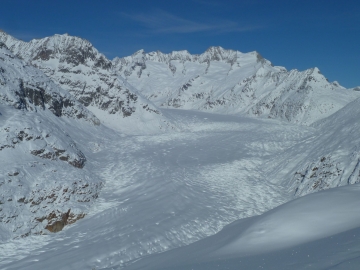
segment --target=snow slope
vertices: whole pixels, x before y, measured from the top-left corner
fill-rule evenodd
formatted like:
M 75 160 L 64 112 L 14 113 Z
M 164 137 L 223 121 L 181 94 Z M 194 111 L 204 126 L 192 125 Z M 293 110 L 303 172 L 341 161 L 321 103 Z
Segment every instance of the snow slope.
M 309 127 L 290 125 L 283 122 L 178 110 L 168 111 L 184 132 L 149 136 L 124 136 L 93 130 L 92 134 L 85 133 L 82 146 L 94 172 L 106 181 L 97 201 L 89 215 L 58 234 L 25 239 L 21 242 L 14 240 L 3 244 L 1 267 L 5 269 L 47 269 L 56 265 L 55 269 L 137 269 L 238 269 L 240 264 L 245 269 L 356 269 L 356 259 L 359 255 L 359 232 L 360 218 L 357 208 L 360 190 L 357 184 L 316 193 L 293 200 L 293 195 L 287 187 L 288 178 L 273 179 L 268 170 L 269 163 L 276 167 L 285 166 L 279 156 L 305 151 L 305 155 L 312 149 L 312 144 L 321 134 L 319 130 Z M 298 159 L 290 160 L 286 165 L 289 171 L 298 165 Z M 17 248 L 18 243 L 31 243 L 33 248 Z M 97 141 L 95 149 L 88 147 Z M 160 254 L 155 254 L 170 249 L 174 250 Z
M 69 93 L 58 86 L 42 72 L 35 68 L 26 64 L 26 63 L 13 55 L 3 43 L 0 43 L 0 82 L 1 88 L 0 99 L 3 104 L 11 105 L 19 109 L 24 109 L 28 111 L 36 111 L 39 109 L 47 109 L 57 116 L 65 116 L 77 119 L 83 119 L 97 125 L 99 124 L 99 120 L 82 105 L 73 98 Z
M 4 42 L 12 52 L 40 69 L 57 83 L 70 92 L 75 98 L 98 114 L 102 121 L 113 128 L 129 134 L 141 134 L 146 129 L 142 126 L 149 120 L 153 123 L 145 128 L 152 133 L 175 129 L 174 124 L 158 107 L 198 110 L 227 114 L 245 114 L 280 119 L 294 123 L 309 125 L 330 115 L 360 96 L 360 92 L 355 89 L 346 90 L 337 82 L 329 83 L 316 67 L 302 72 L 295 70 L 288 71 L 282 67 L 274 66 L 257 52 L 243 53 L 218 47 L 210 47 L 204 54 L 192 55 L 186 51 L 177 51 L 167 54 L 159 52 L 145 53 L 142 49 L 130 56 L 109 61 L 86 40 L 65 34 L 24 42 L 16 39 L 0 31 L 0 41 Z
M 312 139 L 305 143 L 299 143 L 276 159 L 283 161 L 277 166 L 269 166 L 269 173 L 274 179 L 278 177 L 286 180 L 290 192 L 297 196 L 302 196 L 317 191 L 360 182 L 360 168 L 359 164 L 360 156 L 360 141 L 358 135 L 360 131 L 360 126 L 358 122 L 360 113 L 359 108 L 360 99 L 357 99 L 327 118 L 311 124 L 317 131 L 317 135 Z
M 99 123 L 98 119 L 68 93 L 59 87 L 40 71 L 33 67 L 27 65 L 11 53 L 4 44 L 0 44 L 0 190 L 0 240 L 4 241 L 18 237 L 24 237 L 30 234 L 42 234 L 51 231 L 59 231 L 65 224 L 70 224 L 83 217 L 101 189 L 102 183 L 85 169 L 86 165 L 86 157 L 66 130 L 73 125 L 96 127 Z
M 282 205 L 259 216 L 240 220 L 230 224 L 217 234 L 188 246 L 146 258 L 136 262 L 125 269 L 180 269 L 184 270 L 189 269 L 199 270 L 204 269 L 210 270 L 215 269 L 346 269 L 358 269 L 360 250 L 359 234 L 360 230 L 360 214 L 357 208 L 360 202 L 360 185 L 354 185 L 329 190 L 309 195 Z

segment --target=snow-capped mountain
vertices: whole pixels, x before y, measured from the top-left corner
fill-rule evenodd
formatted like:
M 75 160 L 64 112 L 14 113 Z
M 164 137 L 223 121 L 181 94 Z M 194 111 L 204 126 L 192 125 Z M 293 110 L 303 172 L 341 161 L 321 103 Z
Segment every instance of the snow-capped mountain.
M 162 130 L 172 129 L 171 121 L 164 116 L 159 109 L 150 102 L 137 93 L 136 89 L 123 80 L 120 75 L 112 72 L 112 62 L 96 50 L 91 43 L 86 40 L 80 38 L 67 35 L 57 35 L 41 39 L 34 39 L 29 42 L 25 42 L 18 40 L 3 32 L 0 32 L 0 41 L 4 43 L 15 55 L 23 59 L 28 63 L 40 69 L 56 83 L 75 97 L 80 102 L 94 112 L 102 122 L 116 129 L 126 133 L 142 133 L 146 128 L 150 132 L 158 132 Z
M 314 194 L 291 201 L 298 197 L 319 191 L 360 182 L 360 149 L 358 117 L 360 92 L 358 88 L 345 89 L 337 82 L 329 83 L 317 68 L 300 71 L 273 66 L 257 52 L 243 53 L 214 46 L 199 56 L 185 51 L 168 53 L 140 51 L 131 56 L 109 60 L 84 39 L 61 34 L 24 43 L 0 31 L 0 91 L 0 264 L 2 269 L 136 269 L 157 269 L 171 265 L 183 269 L 184 264 L 196 262 L 198 256 L 203 256 L 202 269 L 216 269 L 218 263 L 231 267 L 228 255 L 238 263 L 239 256 L 255 266 L 262 260 L 271 258 L 272 254 L 265 250 L 266 256 L 245 257 L 264 243 L 271 247 L 309 249 L 310 242 L 352 229 L 359 230 L 360 223 L 357 211 L 359 186 L 355 185 Z M 340 248 L 341 256 L 336 262 L 352 257 L 353 253 Z M 285 269 L 292 261 L 284 266 L 275 260 L 274 269 Z M 153 254 L 190 245 L 159 256 Z M 287 254 L 279 250 L 276 256 Z M 218 249 L 226 253 L 211 252 Z M 298 269 L 308 266 L 302 263 Z M 294 234 L 294 224 L 298 226 Z M 335 201 L 336 208 L 330 205 Z
M 192 55 L 186 51 L 177 51 L 167 54 L 159 52 L 145 53 L 142 49 L 131 56 L 109 60 L 95 49 L 91 43 L 86 40 L 64 34 L 25 42 L 18 40 L 3 32 L 0 32 L 0 41 L 4 42 L 13 53 L 41 70 L 63 88 L 69 91 L 73 96 L 96 114 L 104 123 L 124 132 L 134 127 L 134 122 L 138 123 L 135 133 L 140 131 L 145 126 L 152 132 L 174 128 L 170 121 L 158 107 L 199 110 L 227 114 L 245 113 L 251 115 L 280 119 L 291 122 L 308 125 L 333 113 L 360 96 L 360 92 L 346 89 L 336 82 L 331 83 L 315 68 L 303 71 L 294 70 L 288 71 L 282 67 L 274 66 L 257 52 L 244 53 L 213 46 L 201 55 Z
M 24 109 L 28 111 L 37 111 L 38 108 L 50 110 L 55 116 L 65 116 L 77 119 L 83 119 L 97 125 L 100 123 L 98 119 L 82 105 L 77 101 L 66 91 L 59 87 L 51 80 L 47 77 L 42 72 L 14 56 L 8 49 L 5 44 L 1 43 L 0 49 L 1 57 L 1 66 L 0 79 L 1 89 L 0 98 L 4 104 L 12 105 L 18 109 Z
M 330 84 L 317 68 L 310 69 L 302 72 L 295 70 L 288 71 L 282 67 L 274 66 L 257 52 L 243 53 L 218 47 L 211 47 L 201 55 L 192 55 L 186 51 L 181 51 L 164 54 L 160 52 L 146 53 L 142 50 L 128 57 L 113 59 L 115 69 L 131 84 L 135 86 L 144 96 L 159 106 L 170 108 L 177 108 L 197 110 L 229 114 L 242 113 L 279 119 L 307 125 L 330 115 L 360 95 L 354 91 L 346 90 L 336 82 Z
M 0 239 L 4 240 L 14 237 L 22 237 L 30 234 L 40 234 L 49 231 L 60 231 L 64 225 L 72 223 L 84 216 L 100 190 L 102 183 L 86 171 L 86 157 L 65 129 L 66 122 L 80 125 L 97 126 L 100 122 L 95 116 L 69 94 L 58 86 L 39 70 L 27 64 L 15 56 L 1 42 L 0 47 L 0 158 L 1 162 L 0 179 Z

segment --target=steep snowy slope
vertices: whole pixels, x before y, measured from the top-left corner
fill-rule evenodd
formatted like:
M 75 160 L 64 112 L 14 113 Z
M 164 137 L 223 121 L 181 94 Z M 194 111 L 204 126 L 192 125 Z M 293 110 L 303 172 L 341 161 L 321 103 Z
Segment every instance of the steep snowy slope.
M 61 230 L 64 225 L 72 223 L 84 216 L 92 201 L 96 198 L 101 186 L 101 182 L 88 173 L 84 167 L 86 163 L 86 158 L 74 141 L 68 134 L 64 128 L 64 121 L 68 121 L 68 128 L 72 124 L 99 125 L 99 120 L 68 93 L 59 87 L 40 71 L 32 66 L 28 66 L 9 51 L 4 44 L 0 44 L 0 190 L 0 240 L 4 241 L 10 238 Z
M 73 37 L 66 34 L 62 35 L 56 35 L 42 39 L 36 39 L 29 42 L 25 42 L 18 40 L 3 32 L 0 32 L 0 40 L 16 55 L 22 58 L 32 65 L 40 69 L 48 76 L 64 89 L 69 91 L 75 98 L 95 113 L 102 122 L 114 128 L 127 133 L 152 132 L 158 132 L 162 130 L 172 129 L 171 121 L 165 117 L 157 107 L 137 93 L 135 89 L 123 81 L 122 77 L 117 74 L 112 72 L 112 63 L 103 55 L 94 48 L 91 43 L 86 40 L 77 37 Z
M 354 185 L 330 190 L 309 195 L 280 206 L 259 216 L 237 221 L 227 226 L 217 234 L 188 246 L 145 258 L 124 269 L 163 270 L 184 270 L 261 269 L 285 270 L 290 269 L 358 269 L 359 265 L 360 246 L 359 242 L 360 220 L 360 215 L 357 207 L 360 202 L 360 185 Z M 106 269 L 121 269 L 115 266 Z
M 319 130 L 319 136 L 308 145 L 307 157 L 300 162 L 293 177 L 289 177 L 289 183 L 293 188 L 296 196 L 301 196 L 316 191 L 360 182 L 360 139 L 358 135 L 360 131 L 360 125 L 358 120 L 360 115 L 360 98 L 349 104 L 345 107 L 329 117 L 313 124 L 312 126 Z
M 309 124 L 330 115 L 360 95 L 354 91 L 347 91 L 336 82 L 330 84 L 317 68 L 311 69 L 301 72 L 294 70 L 288 71 L 282 67 L 273 67 L 271 63 L 256 52 L 246 53 L 224 49 L 220 47 L 212 47 L 200 55 L 192 55 L 185 51 L 173 52 L 169 54 L 158 52 L 146 53 L 140 50 L 131 56 L 123 58 L 115 58 L 113 62 L 116 70 L 142 93 L 146 97 L 159 106 L 188 109 L 203 110 L 227 114 L 244 113 L 282 119 L 294 123 Z
M 47 109 L 57 116 L 65 116 L 77 119 L 83 119 L 97 125 L 100 123 L 98 119 L 78 102 L 67 92 L 62 89 L 58 86 L 40 71 L 28 65 L 13 55 L 3 43 L 0 43 L 0 82 L 1 88 L 0 99 L 3 104 L 11 105 L 18 109 L 24 109 L 30 111 L 36 111 L 39 109 Z

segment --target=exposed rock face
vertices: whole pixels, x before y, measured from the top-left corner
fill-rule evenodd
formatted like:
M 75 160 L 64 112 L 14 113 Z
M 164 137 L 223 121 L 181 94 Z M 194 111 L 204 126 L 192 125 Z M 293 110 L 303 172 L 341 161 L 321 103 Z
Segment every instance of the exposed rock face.
M 89 206 L 97 197 L 103 183 L 86 170 L 86 158 L 73 139 L 63 130 L 65 124 L 87 122 L 97 125 L 101 123 L 89 109 L 98 114 L 102 121 L 112 117 L 122 132 L 133 127 L 144 134 L 146 124 L 157 129 L 171 129 L 172 125 L 157 107 L 191 109 L 230 114 L 242 113 L 257 116 L 281 119 L 292 123 L 322 125 L 328 129 L 323 136 L 313 141 L 307 151 L 306 159 L 302 159 L 287 176 L 291 190 L 296 197 L 316 191 L 341 185 L 360 182 L 360 144 L 357 136 L 359 129 L 357 124 L 359 103 L 350 102 L 360 96 L 359 89 L 345 90 L 338 82 L 329 83 L 316 67 L 302 72 L 273 66 L 257 52 L 242 53 L 213 46 L 201 55 L 192 55 L 186 51 L 173 52 L 169 54 L 158 52 L 146 53 L 140 50 L 131 56 L 109 61 L 87 41 L 80 38 L 62 35 L 26 42 L 19 41 L 0 31 L 0 135 L 0 156 L 4 161 L 0 170 L 0 229 L 9 232 L 9 237 L 15 237 L 59 231 L 84 216 Z M 7 155 L 20 162 L 18 167 L 6 161 Z M 339 152 L 339 146 L 350 138 L 352 142 Z M 343 125 L 332 125 L 328 122 L 341 123 L 348 121 L 347 129 L 343 131 Z M 329 116 L 327 125 L 316 122 Z M 327 147 L 323 147 L 325 140 Z
M 28 125 L 32 122 L 28 121 L 29 122 L 23 123 L 24 127 L 16 126 L 8 124 L 0 129 L 1 138 L 0 141 L 0 151 L 7 148 L 11 148 L 20 147 L 33 155 L 44 159 L 64 161 L 77 168 L 83 168 L 85 164 L 86 159 L 84 155 L 76 146 L 70 137 L 66 137 L 66 134 L 60 136 L 63 132 L 60 130 L 49 130 Z M 21 123 L 20 119 L 19 123 Z
M 71 179 L 61 179 L 66 175 L 65 170 L 69 170 L 69 168 L 61 168 L 61 166 L 54 166 L 51 172 L 47 171 L 51 165 L 47 163 L 32 162 L 28 168 L 15 167 L 3 176 L 3 171 L 0 171 L 1 176 L 0 179 L 0 223 L 3 231 L 8 231 L 9 238 L 23 237 L 33 234 L 43 234 L 49 232 L 57 232 L 63 229 L 64 226 L 71 224 L 84 217 L 92 203 L 95 201 L 102 186 L 101 182 L 92 180 L 87 173 L 81 173 L 78 171 L 73 171 L 75 177 Z
M 55 84 L 39 70 L 27 64 L 15 56 L 2 43 L 0 50 L 0 86 L 1 84 L 0 101 L 4 104 L 11 105 L 18 109 L 29 111 L 43 110 L 47 109 L 55 115 L 59 117 L 64 116 L 72 118 L 86 120 L 98 126 L 99 120 L 82 105 L 78 102 L 68 93 Z
M 0 226 L 3 231 L 8 231 L 8 238 L 46 233 L 45 229 L 54 232 L 84 216 L 89 208 L 96 199 L 102 187 L 102 182 L 89 172 L 86 168 L 86 157 L 68 134 L 58 127 L 60 119 L 48 111 L 22 111 L 7 105 L 0 105 L 2 115 L 0 121 L 0 157 L 1 161 L 0 176 Z M 68 213 L 67 218 L 63 218 L 65 213 Z
M 288 71 L 282 67 L 275 67 L 257 52 L 244 53 L 213 46 L 201 55 L 192 55 L 186 51 L 177 51 L 167 54 L 159 52 L 145 53 L 142 49 L 130 56 L 109 61 L 87 41 L 80 38 L 66 35 L 59 35 L 27 42 L 19 41 L 4 33 L 0 33 L 0 41 L 4 42 L 12 52 L 43 71 L 57 83 L 70 92 L 76 99 L 96 112 L 100 109 L 108 114 L 121 116 L 115 121 L 120 126 L 129 121 L 123 119 L 133 115 L 132 121 L 141 123 L 142 119 L 151 119 L 156 126 L 162 129 L 168 129 L 171 125 L 156 106 L 163 107 L 203 110 L 229 114 L 242 113 L 258 116 L 281 119 L 286 121 L 308 125 L 335 112 L 360 95 L 357 91 L 347 91 L 336 82 L 330 84 L 317 68 L 300 72 L 296 70 Z M 108 118 L 99 113 L 104 121 Z
M 47 230 L 54 233 L 61 231 L 67 224 L 71 224 L 75 222 L 80 219 L 85 217 L 85 214 L 80 214 L 76 215 L 72 213 L 70 208 L 66 213 L 57 213 L 53 212 L 44 219 L 48 220 L 48 225 L 44 228 Z

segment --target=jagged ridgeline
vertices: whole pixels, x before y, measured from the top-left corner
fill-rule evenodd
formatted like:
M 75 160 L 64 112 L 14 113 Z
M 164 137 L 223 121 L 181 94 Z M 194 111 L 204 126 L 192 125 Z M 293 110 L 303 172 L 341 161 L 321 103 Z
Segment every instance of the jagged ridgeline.
M 176 51 L 166 54 L 158 51 L 145 53 L 142 49 L 131 56 L 109 60 L 86 40 L 64 34 L 26 42 L 20 41 L 4 33 L 0 33 L 0 41 L 4 42 L 12 52 L 43 71 L 59 85 L 68 91 L 79 101 L 97 114 L 99 118 L 109 125 L 117 121 L 117 128 L 124 131 L 136 122 L 143 126 L 149 121 L 158 130 L 174 129 L 174 125 L 161 111 L 160 107 L 199 110 L 229 114 L 245 114 L 263 117 L 276 118 L 295 123 L 308 125 L 320 119 L 327 117 L 360 95 L 355 91 L 347 91 L 336 82 L 328 82 L 317 68 L 302 71 L 294 70 L 288 71 L 282 67 L 274 66 L 257 52 L 243 53 L 218 47 L 211 47 L 203 54 L 193 55 L 186 51 Z M 110 123 L 108 114 L 121 116 Z
M 80 38 L 67 35 L 56 35 L 48 38 L 31 40 L 30 42 L 24 42 L 16 39 L 3 32 L 0 35 L 0 41 L 4 42 L 13 53 L 27 62 L 41 70 L 57 84 L 67 91 L 81 103 L 96 114 L 99 119 L 109 126 L 127 133 L 136 132 L 140 133 L 147 129 L 150 132 L 157 132 L 174 128 L 170 120 L 163 115 L 160 109 L 139 94 L 136 89 L 125 80 L 118 73 L 114 72 L 112 62 L 94 48 L 92 44 L 86 40 Z
M 6 268 L 47 269 L 52 267 L 101 268 L 121 267 L 142 257 L 183 246 L 218 232 L 226 225 L 240 218 L 246 223 L 252 215 L 259 222 L 253 234 L 255 241 L 260 235 L 283 240 L 266 231 L 260 214 L 292 199 L 322 190 L 360 182 L 359 88 L 346 89 L 336 82 L 329 82 L 317 68 L 301 71 L 274 66 L 257 52 L 246 53 L 214 47 L 196 56 L 184 50 L 168 53 L 139 51 L 130 56 L 109 60 L 86 40 L 65 34 L 23 42 L 0 31 L 0 244 L 0 265 Z M 54 233 L 86 216 L 87 218 L 57 235 L 16 239 L 21 249 L 15 248 L 13 239 L 31 235 Z M 289 221 L 290 235 L 294 220 L 284 215 L 279 224 Z M 214 241 L 235 240 L 237 233 Z M 312 202 L 303 207 L 304 218 L 308 221 L 307 210 Z M 331 214 L 331 198 L 323 204 Z M 312 211 L 316 220 L 321 208 L 316 199 L 318 210 Z M 247 254 L 249 241 L 240 245 Z M 346 212 L 346 207 L 341 207 L 339 213 Z M 301 224 L 299 240 L 303 240 Z M 205 250 L 213 247 L 205 243 Z M 356 202 L 357 191 L 352 195 Z M 352 193 L 348 186 L 346 194 Z
M 281 119 L 286 121 L 308 125 L 333 113 L 360 95 L 351 91 L 347 91 L 336 82 L 331 83 L 315 68 L 303 71 L 294 70 L 288 71 L 282 67 L 274 66 L 257 52 L 243 53 L 218 47 L 211 47 L 201 55 L 192 55 L 186 51 L 179 51 L 166 54 L 159 52 L 146 53 L 142 50 L 128 57 L 113 59 L 114 69 L 133 85 L 147 98 L 160 107 L 190 109 L 229 114 L 244 113 L 250 115 Z

